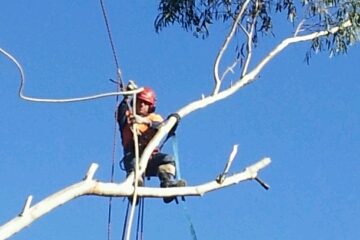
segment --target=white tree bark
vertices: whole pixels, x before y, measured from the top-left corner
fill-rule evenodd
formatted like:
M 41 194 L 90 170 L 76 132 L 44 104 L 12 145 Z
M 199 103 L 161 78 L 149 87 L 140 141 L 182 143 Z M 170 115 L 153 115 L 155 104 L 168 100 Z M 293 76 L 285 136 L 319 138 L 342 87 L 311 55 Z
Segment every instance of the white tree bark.
M 109 197 L 109 196 L 116 197 L 130 196 L 133 195 L 134 187 L 129 181 L 125 181 L 122 183 L 112 183 L 100 182 L 94 179 L 93 176 L 97 168 L 97 164 L 92 164 L 86 176 L 83 180 L 57 192 L 53 194 L 31 207 L 31 202 L 32 196 L 29 197 L 26 202 L 23 211 L 16 217 L 0 227 L 0 239 L 7 239 L 47 213 L 58 207 L 79 197 L 86 195 L 91 195 Z M 201 185 L 184 187 L 170 188 L 161 188 L 137 187 L 137 196 L 142 197 L 151 197 L 156 198 L 172 196 L 201 196 L 208 192 L 229 186 L 247 180 L 255 179 L 261 169 L 270 164 L 270 158 L 265 158 L 246 168 L 244 171 L 225 178 L 223 182 L 219 183 L 215 180 L 205 183 Z
M 234 82 L 234 84 L 224 90 L 220 92 L 216 93 L 216 90 L 219 89 L 221 82 L 216 81 L 215 88 L 215 94 L 202 98 L 187 105 L 176 112 L 182 118 L 188 115 L 193 112 L 206 107 L 216 102 L 224 99 L 232 95 L 246 85 L 250 83 L 255 80 L 255 79 L 266 65 L 277 55 L 283 51 L 289 45 L 305 41 L 309 41 L 314 39 L 318 37 L 324 36 L 331 33 L 335 33 L 341 29 L 351 26 L 351 22 L 347 21 L 341 26 L 335 27 L 325 31 L 321 31 L 301 36 L 295 36 L 285 39 L 271 51 L 255 66 L 253 70 L 247 73 L 242 77 Z M 140 174 L 144 173 L 148 160 L 152 152 L 155 148 L 171 129 L 173 128 L 177 121 L 176 117 L 172 116 L 167 120 L 154 137 L 150 142 L 147 147 L 144 151 L 140 160 Z
M 0 227 L 0 239 L 4 239 L 8 238 L 48 212 L 80 196 L 88 195 L 120 197 L 133 195 L 136 187 L 136 196 L 147 197 L 190 196 L 200 196 L 208 192 L 247 180 L 255 179 L 261 182 L 257 177 L 258 171 L 267 166 L 270 162 L 269 157 L 264 159 L 248 167 L 242 172 L 233 175 L 228 177 L 224 175 L 221 181 L 214 180 L 197 186 L 191 186 L 179 188 L 156 188 L 138 187 L 131 185 L 134 181 L 134 174 L 131 174 L 123 183 L 106 183 L 92 179 L 98 165 L 92 165 L 83 181 L 70 186 L 46 198 L 33 206 L 31 205 L 32 197 L 28 198 L 21 213 L 16 217 Z M 265 56 L 251 71 L 247 72 L 248 64 L 251 58 L 251 52 L 246 59 L 246 69 L 240 74 L 240 78 L 235 80 L 231 86 L 221 91 L 222 80 L 219 76 L 219 66 L 227 46 L 232 39 L 241 17 L 242 11 L 240 11 L 224 44 L 220 50 L 214 66 L 214 70 L 215 86 L 212 94 L 188 104 L 176 112 L 182 119 L 191 113 L 230 96 L 246 85 L 254 81 L 256 77 L 269 62 L 277 55 L 290 45 L 296 43 L 311 40 L 328 34 L 337 32 L 342 28 L 351 27 L 350 21 L 349 21 L 340 26 L 324 31 L 315 32 L 310 34 L 290 37 L 284 40 Z M 144 172 L 149 158 L 154 149 L 176 124 L 177 118 L 173 116 L 166 120 L 160 129 L 145 149 L 140 159 L 137 176 L 141 176 Z M 131 94 L 135 92 L 121 92 L 102 94 L 83 98 L 63 99 L 43 99 L 26 97 L 23 93 L 24 77 L 23 69 L 16 59 L 4 50 L 0 48 L 0 52 L 14 62 L 18 68 L 21 76 L 21 83 L 19 94 L 21 98 L 31 101 L 60 103 L 62 102 L 81 101 L 103 97 L 125 94 Z M 251 32 L 246 32 L 248 39 L 251 39 Z M 252 42 L 248 41 L 250 50 Z

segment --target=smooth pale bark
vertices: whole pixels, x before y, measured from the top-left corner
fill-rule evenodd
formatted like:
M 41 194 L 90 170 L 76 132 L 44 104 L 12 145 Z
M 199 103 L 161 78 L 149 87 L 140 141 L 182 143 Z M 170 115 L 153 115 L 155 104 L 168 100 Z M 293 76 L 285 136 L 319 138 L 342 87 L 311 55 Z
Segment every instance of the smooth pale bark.
M 247 180 L 255 179 L 261 183 L 257 177 L 258 171 L 267 166 L 270 162 L 270 158 L 266 158 L 247 168 L 242 172 L 229 176 L 223 176 L 221 181 L 214 180 L 201 185 L 167 189 L 140 187 L 133 186 L 134 178 L 134 174 L 130 174 L 128 178 L 122 183 L 107 183 L 94 180 L 93 176 L 98 165 L 92 165 L 83 181 L 70 186 L 46 198 L 35 205 L 31 206 L 32 196 L 28 197 L 21 213 L 16 217 L 0 227 L 0 239 L 4 239 L 8 238 L 48 212 L 80 196 L 88 195 L 120 197 L 133 195 L 136 187 L 136 196 L 160 198 L 170 196 L 202 196 L 203 194 Z M 223 76 L 220 79 L 219 66 L 225 51 L 229 43 L 232 39 L 242 12 L 241 12 L 235 21 L 232 28 L 220 50 L 214 66 L 214 72 L 215 86 L 212 94 L 190 103 L 180 109 L 176 113 L 182 118 L 193 112 L 224 99 L 232 95 L 248 84 L 254 81 L 265 66 L 276 56 L 291 44 L 312 40 L 319 37 L 335 33 L 341 29 L 351 26 L 351 22 L 347 21 L 340 26 L 329 29 L 300 36 L 296 35 L 285 39 L 264 57 L 252 70 L 247 71 L 247 66 L 244 71 L 240 74 L 240 78 L 234 80 L 232 85 L 225 89 L 221 90 Z M 57 103 L 63 103 L 77 101 L 85 101 L 105 97 L 136 93 L 142 89 L 126 92 L 107 93 L 86 97 L 67 99 L 43 99 L 28 97 L 23 94 L 23 89 L 25 82 L 24 72 L 18 61 L 11 55 L 4 50 L 0 48 L 0 52 L 15 63 L 20 73 L 21 79 L 19 92 L 19 96 L 23 99 L 30 101 Z M 146 168 L 148 160 L 155 147 L 157 147 L 174 126 L 177 122 L 177 118 L 173 116 L 166 120 L 144 151 L 140 159 L 137 176 L 142 175 Z M 251 59 L 251 53 L 246 58 L 246 67 Z M 246 32 L 248 39 L 251 39 L 252 32 Z M 252 42 L 248 41 L 249 49 Z
M 108 197 L 120 197 L 129 196 L 134 193 L 134 188 L 127 180 L 122 183 L 110 183 L 100 182 L 93 179 L 93 176 L 97 167 L 97 164 L 92 164 L 84 180 L 63 189 L 53 194 L 31 207 L 31 203 L 32 195 L 27 199 L 22 212 L 16 217 L 0 227 L 0 239 L 7 239 L 47 213 L 51 212 L 54 209 L 81 196 L 90 195 Z M 269 158 L 265 158 L 254 164 L 248 167 L 242 172 L 224 178 L 224 180 L 220 185 L 216 180 L 205 183 L 201 185 L 175 188 L 161 188 L 137 187 L 137 197 L 145 197 L 160 198 L 170 196 L 201 196 L 208 192 L 212 191 L 232 185 L 237 184 L 242 181 L 255 179 L 261 169 L 267 166 L 271 162 Z

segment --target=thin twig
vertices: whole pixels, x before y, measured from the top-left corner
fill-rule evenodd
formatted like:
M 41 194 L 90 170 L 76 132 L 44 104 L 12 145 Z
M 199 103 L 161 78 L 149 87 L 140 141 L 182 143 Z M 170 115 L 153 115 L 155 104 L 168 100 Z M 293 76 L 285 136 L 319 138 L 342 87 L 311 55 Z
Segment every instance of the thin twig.
M 217 178 L 217 182 L 220 184 L 222 184 L 223 183 L 228 172 L 235 157 L 237 153 L 238 149 L 238 145 L 234 145 L 233 148 L 233 149 L 231 153 L 227 162 L 223 171 Z
M 243 77 L 247 72 L 248 68 L 252 55 L 253 36 L 255 31 L 255 27 L 257 20 L 258 15 L 260 11 L 258 8 L 259 6 L 259 1 L 257 0 L 256 3 L 256 13 L 254 17 L 253 18 L 250 29 L 250 32 L 246 31 L 245 30 L 246 29 L 242 28 L 244 30 L 246 37 L 247 35 L 247 57 L 246 55 L 245 63 L 240 76 Z
M 243 4 L 241 9 L 237 15 L 236 19 L 234 21 L 231 29 L 220 50 L 216 58 L 215 63 L 213 69 L 214 74 L 215 86 L 212 95 L 214 95 L 218 93 L 220 89 L 221 85 L 221 80 L 219 76 L 219 69 L 220 61 L 221 61 L 224 54 L 235 33 L 239 23 L 250 1 L 251 0 L 246 0 Z
M 22 211 L 19 215 L 19 216 L 23 216 L 27 214 L 31 205 L 31 204 L 33 197 L 31 194 L 30 197 L 29 195 L 25 203 Z
M 235 72 L 234 69 L 239 62 L 239 61 L 240 60 L 236 59 L 231 66 L 228 67 L 224 72 L 221 77 L 221 82 L 225 79 L 226 75 L 230 73 L 230 72 L 233 73 Z
M 294 34 L 294 38 L 295 37 L 297 36 L 299 32 L 303 31 L 302 28 L 302 27 L 304 24 L 305 20 L 303 19 L 298 25 Z

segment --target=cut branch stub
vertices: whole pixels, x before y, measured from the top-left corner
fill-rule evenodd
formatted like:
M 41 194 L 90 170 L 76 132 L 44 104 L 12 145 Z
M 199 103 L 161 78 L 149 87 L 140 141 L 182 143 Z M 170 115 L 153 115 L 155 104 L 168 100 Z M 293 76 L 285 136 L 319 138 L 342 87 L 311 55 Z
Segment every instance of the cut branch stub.
M 29 209 L 30 208 L 33 197 L 32 195 L 29 195 L 25 203 L 22 211 L 19 215 L 19 216 L 23 216 L 27 214 Z
M 85 177 L 84 178 L 85 181 L 88 181 L 93 179 L 95 173 L 99 166 L 98 164 L 94 163 L 93 162 L 90 166 L 88 171 Z

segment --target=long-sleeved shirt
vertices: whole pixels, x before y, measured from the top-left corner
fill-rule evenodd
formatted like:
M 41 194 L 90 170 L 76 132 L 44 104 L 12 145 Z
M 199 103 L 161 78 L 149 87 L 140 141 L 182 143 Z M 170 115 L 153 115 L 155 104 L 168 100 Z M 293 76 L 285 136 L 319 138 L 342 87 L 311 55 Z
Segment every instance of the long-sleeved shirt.
M 128 117 L 130 114 L 128 103 L 128 99 L 124 98 L 122 102 L 119 104 L 117 114 L 117 120 L 119 125 L 124 153 L 125 154 L 130 152 L 134 152 L 134 146 L 133 133 L 131 129 L 132 127 Z M 154 113 L 150 113 L 149 115 L 143 116 L 151 121 L 150 126 L 146 124 L 137 124 L 137 128 L 140 134 L 138 135 L 139 149 L 141 154 L 149 142 L 156 133 L 160 125 L 163 121 L 161 115 Z

